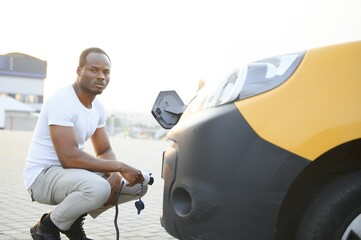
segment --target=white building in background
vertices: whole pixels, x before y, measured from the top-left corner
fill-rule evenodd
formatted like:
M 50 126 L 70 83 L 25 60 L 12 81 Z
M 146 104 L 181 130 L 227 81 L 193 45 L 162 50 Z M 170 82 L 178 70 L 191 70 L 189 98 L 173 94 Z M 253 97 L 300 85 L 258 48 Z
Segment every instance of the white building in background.
M 0 130 L 5 128 L 5 111 L 1 105 L 0 106 Z
M 10 54 L 0 55 L 0 96 L 8 96 L 13 98 L 20 102 L 28 105 L 38 112 L 40 112 L 43 101 L 44 91 L 44 81 L 46 77 L 47 62 L 25 54 L 19 53 L 8 53 Z
M 33 130 L 35 126 L 37 118 L 35 113 L 40 112 L 42 106 L 44 93 L 44 81 L 46 77 L 47 62 L 25 54 L 19 53 L 8 53 L 10 54 L 0 55 L 0 120 L 0 129 L 21 130 Z

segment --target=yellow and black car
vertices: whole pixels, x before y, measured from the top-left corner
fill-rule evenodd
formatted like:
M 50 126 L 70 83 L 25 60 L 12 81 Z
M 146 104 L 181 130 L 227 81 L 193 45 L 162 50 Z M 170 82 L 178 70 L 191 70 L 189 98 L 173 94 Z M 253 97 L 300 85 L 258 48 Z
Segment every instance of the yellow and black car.
M 168 233 L 179 239 L 193 239 L 298 240 L 342 240 L 361 239 L 361 40 L 277 56 L 250 63 L 241 69 L 237 70 L 212 90 L 202 89 L 186 107 L 175 91 L 160 92 L 151 113 L 164 128 L 171 129 L 166 136 L 172 142 L 163 154 L 162 177 L 164 181 L 164 193 L 161 223 Z

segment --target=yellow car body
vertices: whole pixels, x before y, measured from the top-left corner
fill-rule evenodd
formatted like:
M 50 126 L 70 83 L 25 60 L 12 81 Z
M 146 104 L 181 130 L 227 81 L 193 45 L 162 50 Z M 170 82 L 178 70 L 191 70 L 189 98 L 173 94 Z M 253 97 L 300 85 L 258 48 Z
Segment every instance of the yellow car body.
M 235 102 L 237 107 L 253 128 L 262 138 L 310 160 L 314 160 L 327 151 L 337 146 L 361 137 L 361 42 L 350 43 L 324 47 L 307 51 L 299 67 L 287 81 L 277 88 L 257 96 Z

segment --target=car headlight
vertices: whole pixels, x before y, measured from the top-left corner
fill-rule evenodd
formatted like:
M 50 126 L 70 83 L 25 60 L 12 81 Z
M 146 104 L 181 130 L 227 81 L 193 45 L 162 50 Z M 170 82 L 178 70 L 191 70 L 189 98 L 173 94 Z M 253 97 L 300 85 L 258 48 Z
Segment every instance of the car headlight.
M 256 95 L 270 90 L 275 88 L 287 80 L 297 68 L 301 61 L 304 55 L 304 52 L 299 52 L 297 53 L 287 54 L 265 59 L 248 64 L 241 69 L 238 69 L 234 71 L 219 85 L 212 89 L 204 89 L 196 96 L 190 104 L 192 111 L 218 106 Z

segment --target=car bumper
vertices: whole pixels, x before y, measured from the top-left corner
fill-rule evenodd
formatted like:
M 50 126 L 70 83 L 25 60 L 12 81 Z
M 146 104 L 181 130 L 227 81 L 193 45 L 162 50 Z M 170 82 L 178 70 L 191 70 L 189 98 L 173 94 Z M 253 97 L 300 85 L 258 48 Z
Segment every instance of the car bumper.
M 252 129 L 233 104 L 206 110 L 184 118 L 169 132 L 168 136 L 173 142 L 163 154 L 163 163 L 162 176 L 164 180 L 164 187 L 163 210 L 161 218 L 162 225 L 168 233 L 177 238 L 184 239 L 273 239 L 278 213 L 284 197 L 291 184 L 309 161 L 260 138 Z

